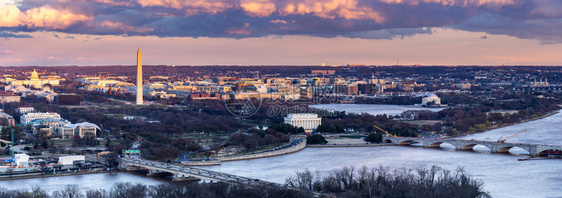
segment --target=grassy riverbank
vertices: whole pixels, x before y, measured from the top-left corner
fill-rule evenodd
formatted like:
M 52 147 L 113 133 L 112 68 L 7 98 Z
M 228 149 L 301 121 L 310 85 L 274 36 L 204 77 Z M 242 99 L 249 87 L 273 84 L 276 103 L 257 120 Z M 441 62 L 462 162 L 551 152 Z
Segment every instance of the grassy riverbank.
M 526 119 L 516 122 L 505 124 L 493 125 L 487 128 L 484 131 L 472 133 L 465 133 L 450 137 L 453 138 L 470 135 L 475 134 L 482 133 L 497 129 L 510 126 L 524 123 L 541 119 L 557 114 L 560 111 L 552 111 L 554 112 L 550 112 L 541 116 L 537 116 L 536 118 Z

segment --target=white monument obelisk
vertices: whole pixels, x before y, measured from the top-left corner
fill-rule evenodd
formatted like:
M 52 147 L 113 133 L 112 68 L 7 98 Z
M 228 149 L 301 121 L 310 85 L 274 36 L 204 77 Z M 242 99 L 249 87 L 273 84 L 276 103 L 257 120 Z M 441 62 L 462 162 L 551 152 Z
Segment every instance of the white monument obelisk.
M 137 52 L 137 84 L 136 103 L 138 105 L 142 105 L 143 103 L 143 90 L 142 83 L 143 85 L 142 76 L 142 54 L 140 48 L 139 48 Z

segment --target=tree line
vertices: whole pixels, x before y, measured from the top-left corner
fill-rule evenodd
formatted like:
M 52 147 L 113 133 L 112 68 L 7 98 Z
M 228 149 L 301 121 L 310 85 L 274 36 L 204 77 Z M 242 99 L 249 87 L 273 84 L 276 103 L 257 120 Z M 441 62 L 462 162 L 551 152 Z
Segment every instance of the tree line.
M 393 134 L 400 136 L 409 137 L 416 137 L 419 130 L 417 126 L 410 124 L 396 121 L 392 120 L 390 116 L 384 114 L 382 115 L 373 115 L 366 113 L 357 114 L 353 113 L 346 114 L 345 112 L 341 112 L 337 115 L 344 115 L 333 118 L 328 116 L 322 118 L 322 123 L 317 129 L 318 132 L 333 133 L 341 133 L 346 131 L 350 129 L 355 131 L 374 132 L 381 132 L 373 126 L 375 125 Z
M 179 197 L 186 198 L 244 198 L 249 197 L 272 198 L 284 198 L 321 197 L 355 198 L 386 197 L 390 198 L 397 197 L 406 197 L 463 198 L 490 197 L 488 193 L 483 190 L 483 182 L 472 178 L 460 167 L 453 171 L 434 166 L 430 168 L 422 167 L 411 169 L 392 169 L 380 166 L 376 168 L 361 167 L 358 171 L 353 167 L 344 167 L 340 169 L 335 169 L 325 176 L 321 177 L 318 173 L 314 174 L 306 168 L 306 170 L 286 179 L 286 184 L 293 188 L 284 188 L 276 186 L 261 186 L 257 187 L 238 184 L 221 182 L 215 183 L 182 183 L 151 185 L 146 185 L 138 183 L 119 182 L 114 184 L 109 190 L 101 189 L 93 189 L 84 191 L 76 184 L 66 185 L 62 189 L 49 192 L 38 186 L 32 186 L 30 190 L 9 190 L 0 186 L 0 198 L 48 198 L 52 197 L 61 198 L 175 198 Z
M 266 187 L 256 187 L 222 182 L 214 183 L 194 183 L 172 184 L 146 185 L 138 183 L 135 184 L 131 183 L 118 182 L 113 185 L 110 190 L 100 189 L 94 189 L 83 192 L 77 184 L 66 185 L 63 189 L 54 191 L 50 193 L 38 186 L 34 186 L 29 190 L 9 190 L 0 186 L 0 198 L 94 198 L 245 198 L 249 197 L 272 198 L 293 198 L 312 197 L 312 193 L 306 191 L 286 189 L 279 187 L 270 186 Z
M 448 108 L 438 112 L 426 110 L 411 110 L 403 112 L 399 117 L 417 120 L 441 120 L 443 123 L 438 123 L 431 126 L 422 126 L 422 129 L 428 131 L 443 131 L 452 136 L 468 133 L 481 132 L 491 127 L 515 123 L 525 120 L 534 119 L 560 109 L 558 105 L 560 94 L 545 94 L 553 99 L 540 98 L 532 94 L 518 93 L 520 94 L 507 94 L 503 95 L 495 94 L 486 95 L 486 97 L 492 97 L 496 99 L 483 99 L 484 96 L 475 95 L 459 94 L 452 95 L 448 94 L 441 95 L 444 101 L 452 105 L 460 105 Z M 499 113 L 503 110 L 509 110 L 515 113 Z
M 398 169 L 392 170 L 387 167 L 380 167 L 370 169 L 364 166 L 357 170 L 352 166 L 334 170 L 322 178 L 318 173 L 314 174 L 308 169 L 302 172 L 297 172 L 295 176 L 290 177 L 286 179 L 286 184 L 296 188 L 327 194 L 335 195 L 337 197 L 361 198 L 380 197 L 390 198 L 397 197 L 423 197 L 446 198 L 454 197 L 459 198 L 490 197 L 482 188 L 483 184 L 480 180 L 471 178 L 461 167 L 454 171 L 447 170 L 437 166 L 432 166 L 431 168 L 421 167 L 413 169 Z
M 267 145 L 270 145 L 282 143 L 289 142 L 290 138 L 288 134 L 283 132 L 279 132 L 271 127 L 265 130 L 252 128 L 246 133 L 234 133 L 229 136 L 229 140 L 223 146 L 229 146 L 234 145 L 243 146 L 248 151 L 261 148 Z

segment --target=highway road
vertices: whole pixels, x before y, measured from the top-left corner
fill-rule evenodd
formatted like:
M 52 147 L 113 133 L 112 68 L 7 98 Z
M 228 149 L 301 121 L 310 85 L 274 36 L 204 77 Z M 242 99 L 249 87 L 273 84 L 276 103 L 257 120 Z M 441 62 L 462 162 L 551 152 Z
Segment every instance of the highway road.
M 15 145 L 14 148 L 14 153 L 29 153 L 23 149 L 26 147 L 32 147 L 34 146 L 30 144 L 26 144 L 24 145 Z
M 147 168 L 153 167 L 153 170 L 162 170 L 168 172 L 180 172 L 186 173 L 190 175 L 199 176 L 202 178 L 211 178 L 222 181 L 227 182 L 232 182 L 245 184 L 257 186 L 275 186 L 284 188 L 288 188 L 288 186 L 283 185 L 276 183 L 265 181 L 229 174 L 197 168 L 189 167 L 181 165 L 177 165 L 166 163 L 146 160 L 138 158 L 122 158 L 123 161 L 134 164 L 142 165 Z

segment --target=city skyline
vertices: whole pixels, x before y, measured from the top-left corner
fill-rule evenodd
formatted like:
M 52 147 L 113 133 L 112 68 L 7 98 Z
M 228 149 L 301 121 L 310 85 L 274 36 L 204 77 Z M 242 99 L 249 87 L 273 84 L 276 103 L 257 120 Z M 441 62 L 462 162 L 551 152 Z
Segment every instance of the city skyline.
M 484 1 L 462 0 L 440 0 L 322 1 L 318 0 L 294 1 L 263 0 L 221 1 L 161 1 L 157 0 L 97 1 L 24 1 L 2 0 L 0 4 L 0 66 L 117 65 L 131 65 L 130 50 L 141 47 L 146 53 L 145 65 L 322 65 L 340 65 L 351 64 L 384 65 L 407 65 L 417 64 L 426 65 L 562 65 L 562 38 L 561 33 L 562 15 L 557 12 L 562 6 L 562 2 L 550 0 L 488 0 Z

